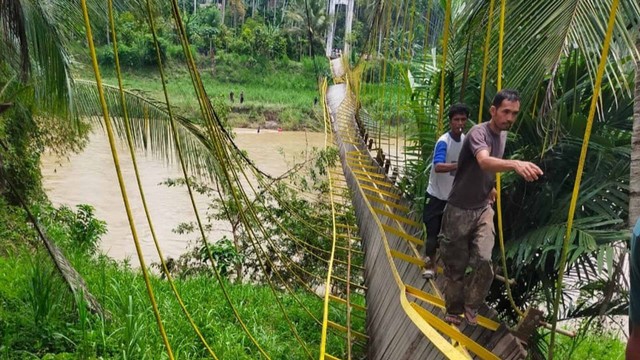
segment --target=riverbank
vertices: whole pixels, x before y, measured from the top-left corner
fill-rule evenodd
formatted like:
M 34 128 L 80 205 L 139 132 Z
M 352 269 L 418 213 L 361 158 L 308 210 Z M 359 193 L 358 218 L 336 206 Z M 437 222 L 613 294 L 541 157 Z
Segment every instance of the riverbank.
M 316 131 L 322 130 L 322 110 L 318 98 L 317 77 L 313 60 L 309 58 L 299 62 L 285 60 L 268 64 L 260 64 L 248 67 L 232 62 L 220 61 L 216 66 L 215 72 L 210 68 L 201 69 L 201 77 L 208 95 L 219 113 L 225 114 L 230 127 L 280 129 L 287 131 L 309 130 Z M 166 84 L 171 103 L 182 114 L 191 118 L 200 118 L 199 108 L 190 77 L 184 65 L 174 64 L 168 70 Z M 158 100 L 164 101 L 163 87 L 157 69 L 146 69 L 125 69 L 122 75 L 125 88 L 139 92 L 145 96 Z M 113 68 L 103 66 L 101 70 L 104 84 L 117 85 L 118 81 Z M 92 79 L 94 74 L 86 67 L 81 67 L 76 70 L 83 78 Z

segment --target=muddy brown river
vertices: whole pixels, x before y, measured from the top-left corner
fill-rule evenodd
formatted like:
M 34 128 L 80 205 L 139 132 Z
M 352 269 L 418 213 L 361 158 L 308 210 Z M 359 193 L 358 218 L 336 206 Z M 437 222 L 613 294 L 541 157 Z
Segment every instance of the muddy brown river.
M 78 204 L 91 204 L 95 209 L 96 217 L 107 222 L 108 233 L 102 237 L 100 247 L 108 255 L 116 260 L 130 259 L 133 266 L 138 266 L 138 262 L 106 135 L 102 130 L 96 130 L 90 137 L 89 143 L 82 153 L 70 155 L 68 159 L 60 159 L 48 154 L 42 157 L 43 186 L 55 206 L 64 205 L 74 208 Z M 183 176 L 178 164 L 167 165 L 164 160 L 139 150 L 136 155 L 146 196 L 155 230 L 165 257 L 176 257 L 185 252 L 187 245 L 197 237 L 193 235 L 179 235 L 171 231 L 181 222 L 195 221 L 194 212 L 185 187 L 169 187 L 160 183 L 169 178 L 177 178 Z M 307 132 L 281 132 L 265 130 L 236 129 L 236 142 L 239 148 L 247 151 L 248 155 L 262 171 L 276 177 L 287 171 L 294 157 L 307 149 L 324 146 L 324 134 Z M 125 144 L 121 143 L 119 147 L 120 160 L 125 182 L 146 264 L 159 260 L 144 213 L 137 187 L 130 156 Z M 221 221 L 214 224 L 211 240 L 215 241 L 228 233 L 229 226 Z M 199 195 L 196 199 L 200 216 L 206 211 L 207 199 Z

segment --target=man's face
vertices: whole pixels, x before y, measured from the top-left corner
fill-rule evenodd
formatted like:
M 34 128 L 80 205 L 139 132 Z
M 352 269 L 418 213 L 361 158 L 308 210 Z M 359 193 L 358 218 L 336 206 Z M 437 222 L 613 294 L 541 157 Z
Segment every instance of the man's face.
M 501 131 L 508 131 L 512 126 L 515 122 L 520 109 L 520 101 L 511 101 L 504 99 L 499 107 L 491 106 L 490 111 L 492 117 L 492 121 L 495 127 Z
M 459 136 L 463 131 L 465 127 L 467 119 L 467 116 L 464 114 L 454 114 L 450 121 L 450 125 L 451 131 L 455 136 Z

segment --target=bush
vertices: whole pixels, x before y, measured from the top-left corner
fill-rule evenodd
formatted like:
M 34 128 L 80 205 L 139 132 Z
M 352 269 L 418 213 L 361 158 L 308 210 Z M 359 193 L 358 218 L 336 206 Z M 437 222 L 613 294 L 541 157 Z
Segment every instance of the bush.
M 138 45 L 141 52 L 141 60 L 143 66 L 157 66 L 158 62 L 156 48 L 153 38 L 152 34 L 146 34 Z M 158 37 L 158 42 L 160 53 L 160 59 L 162 63 L 166 62 L 167 47 L 169 42 L 163 38 Z

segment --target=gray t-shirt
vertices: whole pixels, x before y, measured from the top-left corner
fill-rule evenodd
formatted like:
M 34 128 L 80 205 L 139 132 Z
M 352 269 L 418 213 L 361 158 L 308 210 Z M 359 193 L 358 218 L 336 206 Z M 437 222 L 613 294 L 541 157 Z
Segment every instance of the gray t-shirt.
M 489 126 L 489 121 L 475 126 L 470 130 L 465 138 L 458 160 L 458 167 L 449 198 L 449 203 L 459 208 L 472 210 L 485 207 L 488 203 L 488 197 L 495 184 L 495 173 L 491 172 L 486 172 L 481 169 L 476 158 L 477 153 L 484 149 L 488 150 L 491 157 L 502 158 L 506 142 L 506 137 L 507 133 L 503 131 L 499 134 L 494 133 Z

